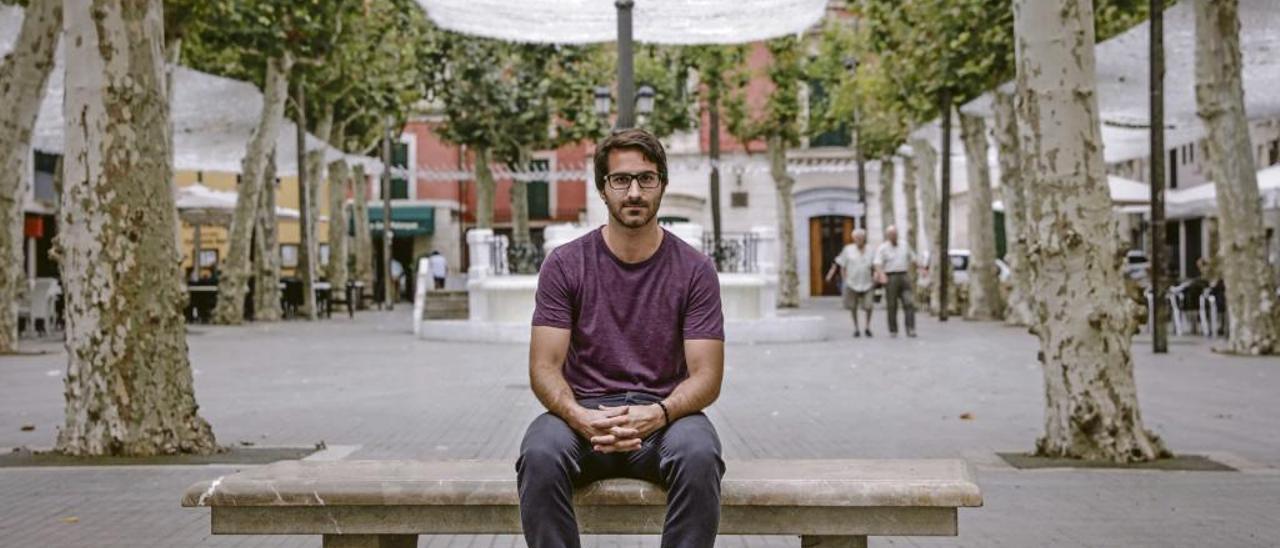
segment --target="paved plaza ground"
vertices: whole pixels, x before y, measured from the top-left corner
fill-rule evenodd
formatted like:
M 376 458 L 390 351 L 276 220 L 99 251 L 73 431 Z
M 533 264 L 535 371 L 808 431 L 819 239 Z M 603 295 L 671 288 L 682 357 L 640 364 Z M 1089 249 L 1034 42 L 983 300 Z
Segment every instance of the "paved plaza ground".
M 724 394 L 708 413 L 720 432 L 727 458 L 967 458 L 976 467 L 987 506 L 960 511 L 959 538 L 872 538 L 871 546 L 1280 546 L 1280 358 L 1222 358 L 1201 339 L 1175 339 L 1168 355 L 1152 356 L 1149 342 L 1135 341 L 1139 394 L 1146 422 L 1177 452 L 1207 454 L 1242 469 L 1238 472 L 1013 470 L 994 457 L 995 452 L 1029 450 L 1041 428 L 1043 395 L 1035 339 L 1023 331 L 990 323 L 921 319 L 919 339 L 889 339 L 878 310 L 873 340 L 850 338 L 848 319 L 834 300 L 818 299 L 793 313 L 828 317 L 830 340 L 813 344 L 727 345 Z M 440 344 L 415 339 L 410 332 L 409 305 L 390 312 L 371 312 L 314 323 L 291 322 L 230 327 L 192 326 L 189 342 L 199 404 L 222 444 L 353 446 L 348 459 L 514 459 L 525 425 L 542 410 L 528 389 L 525 345 Z M 207 509 L 180 509 L 179 498 L 187 485 L 234 471 L 229 466 L 0 468 L 0 547 L 320 546 L 318 537 L 210 537 Z M 58 342 L 27 344 L 48 354 L 0 358 L 0 449 L 51 447 L 62 419 L 64 354 Z M 524 546 L 519 537 L 422 537 L 420 547 Z M 720 546 L 799 546 L 794 538 L 725 537 Z M 656 537 L 601 537 L 587 540 L 586 546 L 657 546 Z

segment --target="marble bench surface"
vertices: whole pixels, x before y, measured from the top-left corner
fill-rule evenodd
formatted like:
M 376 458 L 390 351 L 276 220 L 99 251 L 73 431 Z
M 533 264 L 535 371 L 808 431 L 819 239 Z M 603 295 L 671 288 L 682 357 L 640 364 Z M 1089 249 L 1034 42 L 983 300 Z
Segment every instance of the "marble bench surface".
M 187 490 L 181 502 L 184 507 L 430 506 L 517 506 L 518 502 L 513 461 L 487 460 L 457 461 L 359 460 L 327 462 L 284 461 L 197 483 Z M 982 495 L 969 464 L 957 459 L 928 459 L 924 460 L 750 460 L 725 462 L 727 471 L 722 483 L 722 505 L 726 507 L 779 506 L 806 507 L 909 507 L 953 508 L 982 506 Z M 637 480 L 611 478 L 578 490 L 574 500 L 577 506 L 665 506 L 665 492 L 660 486 Z

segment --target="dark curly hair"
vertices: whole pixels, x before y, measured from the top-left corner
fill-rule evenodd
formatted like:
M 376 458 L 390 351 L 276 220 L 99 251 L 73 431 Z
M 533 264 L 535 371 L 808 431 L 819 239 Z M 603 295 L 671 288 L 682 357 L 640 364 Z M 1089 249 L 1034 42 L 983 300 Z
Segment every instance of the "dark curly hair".
M 668 171 L 665 150 L 659 140 L 651 133 L 643 129 L 633 128 L 615 131 L 598 145 L 594 154 L 595 181 L 598 191 L 603 191 L 605 183 L 605 177 L 609 172 L 609 156 L 611 151 L 621 149 L 637 150 L 650 162 L 655 164 L 661 181 L 665 185 L 668 181 Z

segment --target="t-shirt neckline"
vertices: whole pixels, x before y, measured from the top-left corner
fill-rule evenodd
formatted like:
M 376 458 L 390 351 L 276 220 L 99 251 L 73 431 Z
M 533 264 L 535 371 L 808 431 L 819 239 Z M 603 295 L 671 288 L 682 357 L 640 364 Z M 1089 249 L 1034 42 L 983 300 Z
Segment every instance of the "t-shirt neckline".
M 632 263 L 624 261 L 614 254 L 614 253 L 608 246 L 604 238 L 603 233 L 605 225 L 602 225 L 595 233 L 596 244 L 601 247 L 604 253 L 617 265 L 625 269 L 637 269 L 642 268 L 650 264 L 660 257 L 665 251 L 668 246 L 668 242 L 672 236 L 668 231 L 660 227 L 662 234 L 662 239 L 657 250 L 644 260 L 638 262 Z

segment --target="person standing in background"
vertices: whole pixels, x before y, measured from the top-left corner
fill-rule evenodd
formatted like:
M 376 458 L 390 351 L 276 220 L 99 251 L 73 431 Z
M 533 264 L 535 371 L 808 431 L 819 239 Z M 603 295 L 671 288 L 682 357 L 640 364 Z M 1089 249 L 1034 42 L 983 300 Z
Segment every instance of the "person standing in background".
M 435 289 L 439 290 L 444 288 L 447 275 L 447 259 L 437 250 L 433 250 L 428 259 L 431 274 L 434 280 L 434 284 Z
M 900 302 L 904 309 L 906 332 L 908 337 L 915 337 L 914 300 L 908 270 L 916 266 L 917 260 L 914 251 L 908 246 L 899 244 L 896 226 L 890 225 L 886 230 L 886 241 L 879 246 L 875 254 L 874 265 L 877 280 L 886 286 L 885 294 L 887 309 L 887 319 L 890 336 L 897 337 L 897 307 Z
M 839 269 L 842 273 L 843 286 L 842 291 L 844 307 L 851 311 L 854 328 L 853 337 L 861 337 L 864 332 L 867 337 L 873 336 L 870 328 L 874 302 L 873 256 L 866 248 L 866 230 L 859 228 L 852 231 L 853 243 L 845 245 L 825 276 L 829 282 Z M 865 310 L 865 331 L 860 329 L 858 317 L 859 308 Z

